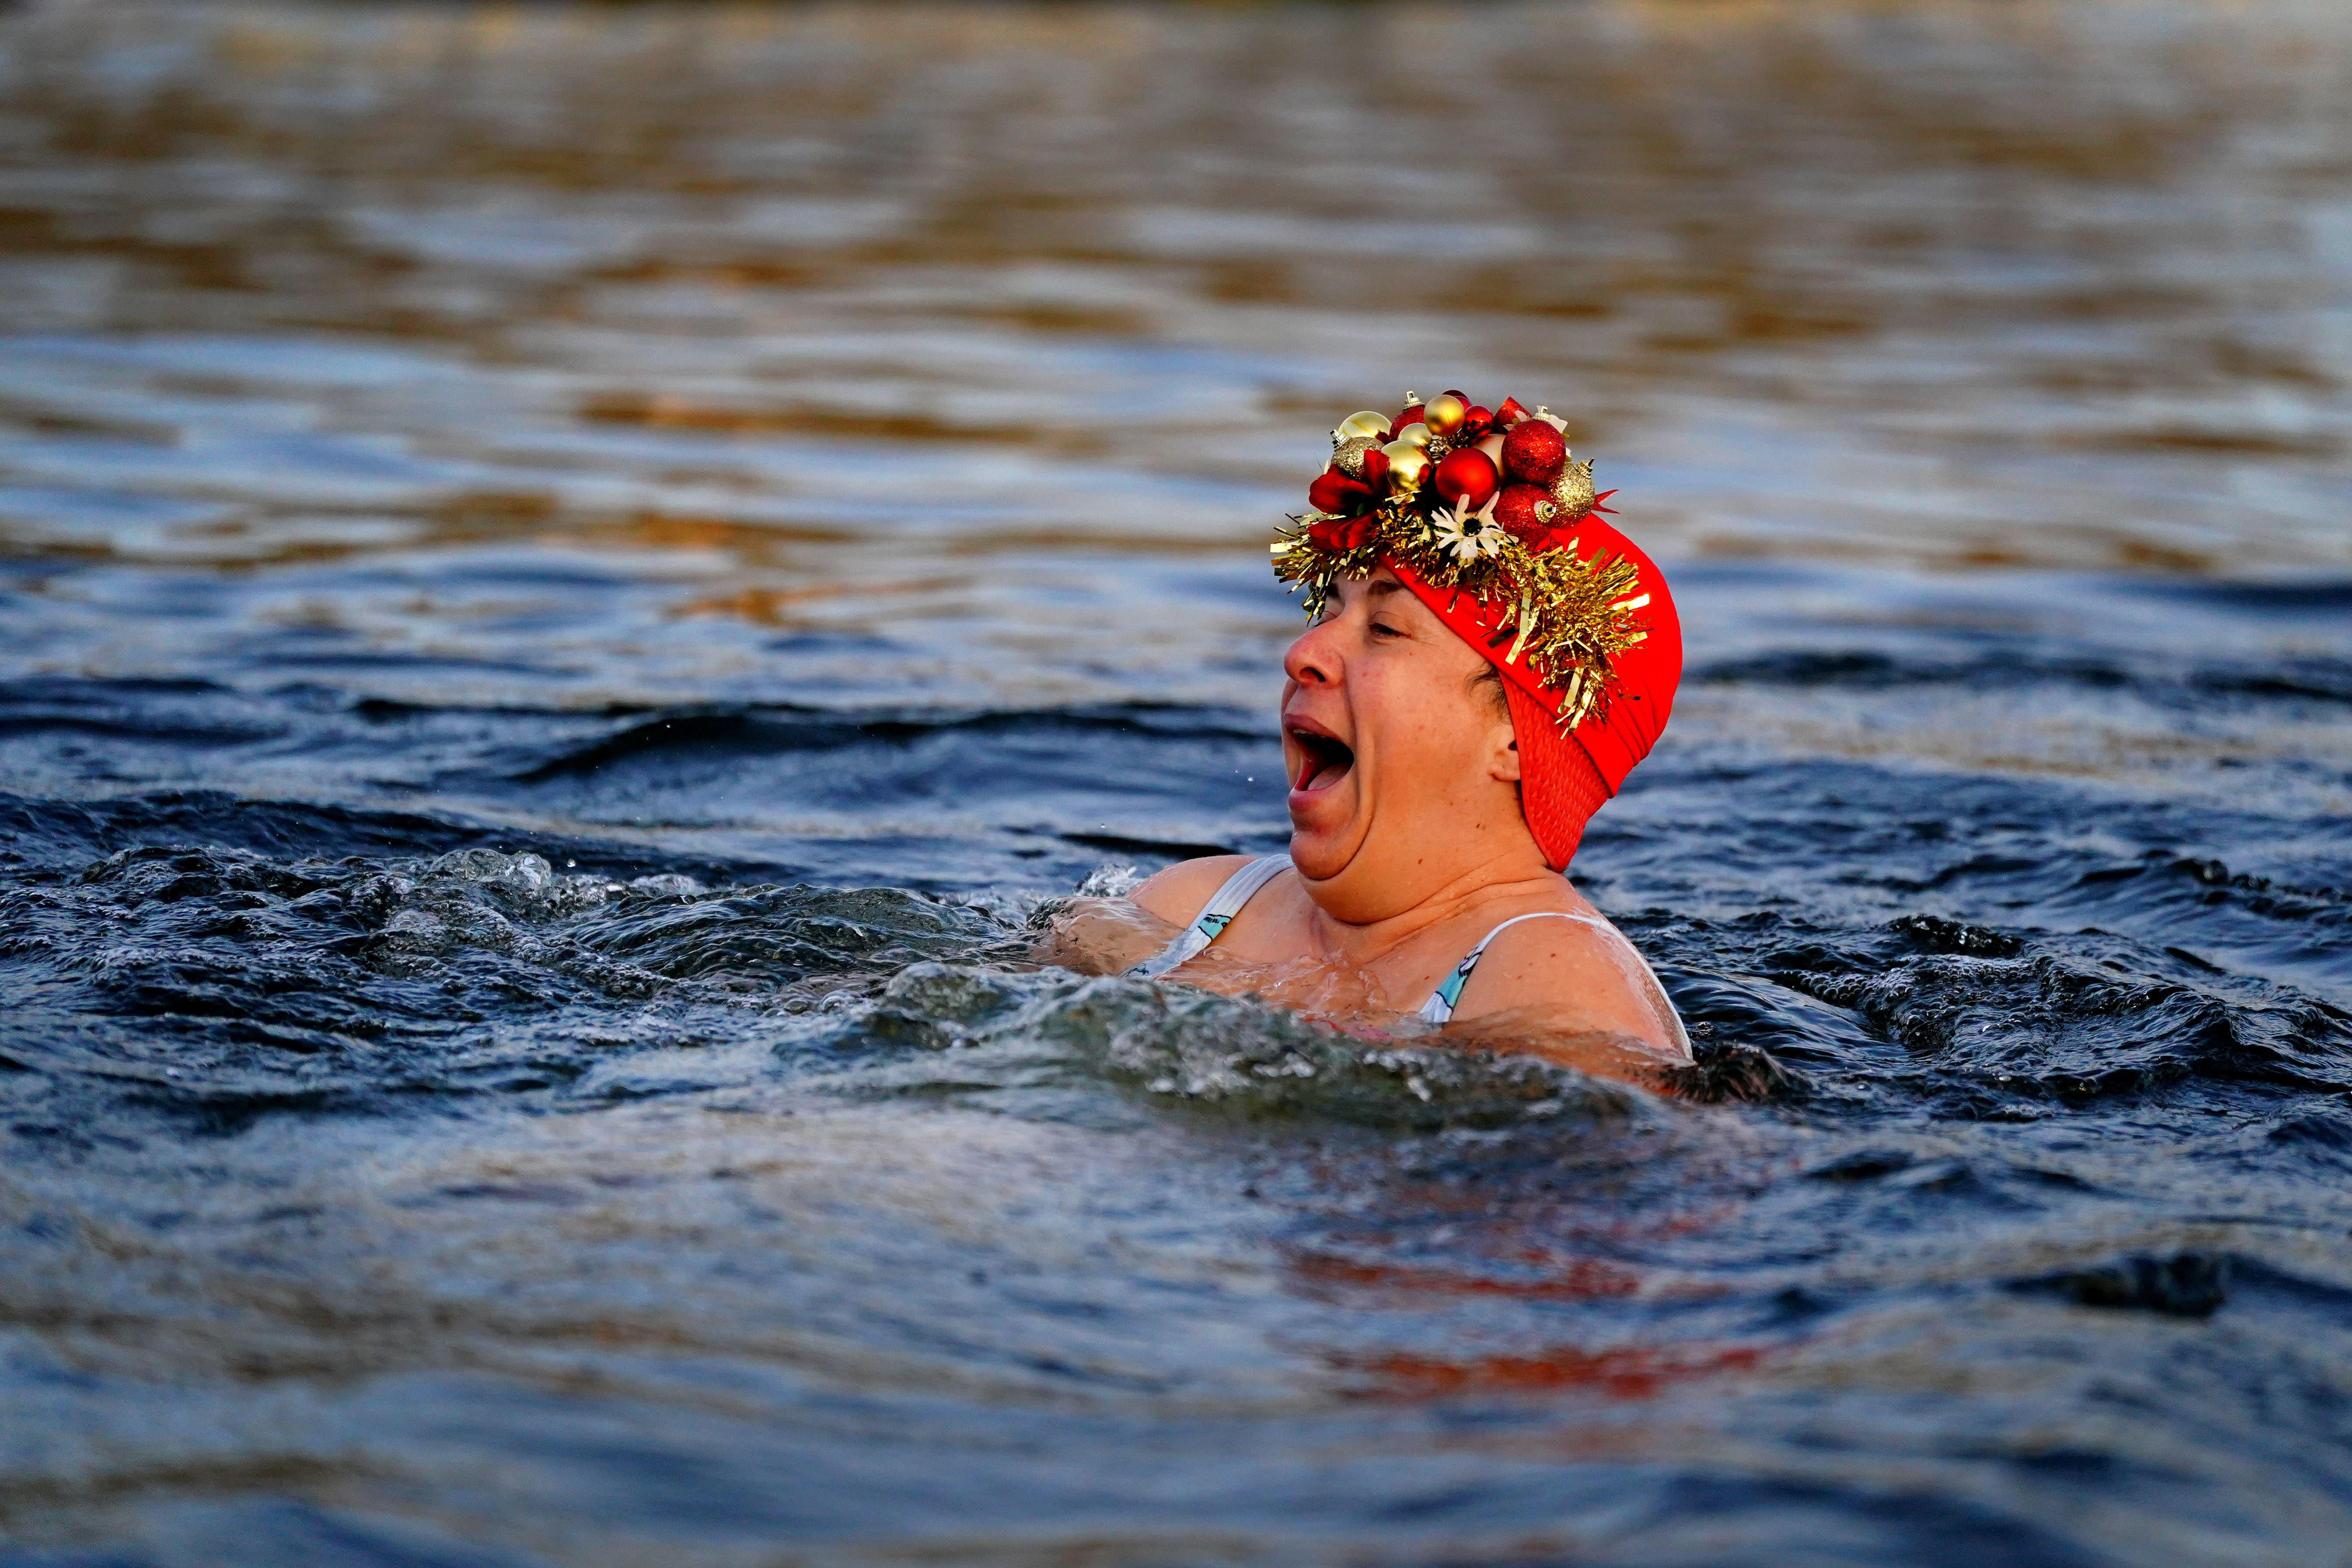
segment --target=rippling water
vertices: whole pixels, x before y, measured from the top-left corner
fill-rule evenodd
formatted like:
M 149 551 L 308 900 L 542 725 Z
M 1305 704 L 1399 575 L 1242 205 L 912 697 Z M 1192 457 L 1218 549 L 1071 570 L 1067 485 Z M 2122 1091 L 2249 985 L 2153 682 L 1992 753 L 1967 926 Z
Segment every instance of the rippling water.
M 2352 16 L 2331 0 L 1339 6 L 287 7 L 34 0 L 0 28 L 0 1559 L 11 1563 L 2319 1563 L 2352 1552 Z M 1579 879 L 1654 957 L 1702 1045 L 1699 1079 L 1671 1101 L 1517 1059 L 1357 1046 L 1246 1000 L 1023 968 L 1024 930 L 1057 896 L 1202 850 L 1279 846 L 1275 658 L 1295 624 L 1262 552 L 1339 412 L 1452 384 L 1562 409 L 1683 599 L 1692 669 L 1667 742 L 1588 837 Z

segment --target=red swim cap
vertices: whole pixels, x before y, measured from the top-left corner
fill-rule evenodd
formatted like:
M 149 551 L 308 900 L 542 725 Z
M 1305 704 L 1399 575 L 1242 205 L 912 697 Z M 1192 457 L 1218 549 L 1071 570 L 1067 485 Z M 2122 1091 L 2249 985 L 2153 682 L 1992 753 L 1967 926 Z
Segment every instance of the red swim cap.
M 1302 586 L 1311 618 L 1342 578 L 1360 578 L 1383 565 L 1501 673 L 1520 755 L 1522 813 L 1547 862 L 1557 871 L 1570 864 L 1590 816 L 1611 798 L 1664 731 L 1679 677 L 1683 654 L 1678 619 L 1664 576 L 1647 556 L 1595 512 L 1611 492 L 1595 492 L 1591 459 L 1573 460 L 1561 419 L 1506 398 L 1492 411 L 1453 391 L 1424 403 L 1410 392 L 1399 416 L 1360 410 L 1332 431 L 1332 461 L 1308 489 L 1309 507 L 1270 547 L 1277 578 Z
M 1561 693 L 1540 684 L 1525 660 L 1507 660 L 1514 606 L 1505 600 L 1478 600 L 1461 591 L 1432 585 L 1403 561 L 1389 554 L 1381 560 L 1426 606 L 1501 672 L 1520 756 L 1522 813 L 1548 864 L 1557 871 L 1569 866 L 1590 816 L 1617 793 L 1630 771 L 1650 752 L 1668 721 L 1682 667 L 1682 642 L 1677 615 L 1664 575 L 1645 553 L 1598 516 L 1588 515 L 1574 523 L 1578 555 L 1620 555 L 1636 568 L 1640 591 L 1650 596 L 1642 612 L 1647 637 L 1612 658 L 1611 695 L 1602 707 L 1571 731 L 1562 732 L 1558 721 Z

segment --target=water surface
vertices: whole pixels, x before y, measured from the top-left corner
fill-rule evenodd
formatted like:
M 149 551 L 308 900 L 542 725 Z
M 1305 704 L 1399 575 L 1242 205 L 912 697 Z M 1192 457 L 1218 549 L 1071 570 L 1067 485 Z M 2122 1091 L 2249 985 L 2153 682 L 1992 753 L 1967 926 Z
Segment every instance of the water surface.
M 0 1557 L 12 1563 L 2282 1563 L 2352 1553 L 2352 19 L 2322 0 L 1284 7 L 159 5 L 83 0 L 0 14 Z M 1520 1061 L 1357 1047 L 1249 1001 L 1021 967 L 1025 927 L 1057 898 L 1199 852 L 1280 846 L 1276 658 L 1296 624 L 1263 552 L 1347 410 L 1454 384 L 1561 410 L 1682 601 L 1691 669 L 1666 742 L 1588 836 L 1577 877 L 1657 963 L 1711 1065 L 1695 1096 L 1668 1101 Z

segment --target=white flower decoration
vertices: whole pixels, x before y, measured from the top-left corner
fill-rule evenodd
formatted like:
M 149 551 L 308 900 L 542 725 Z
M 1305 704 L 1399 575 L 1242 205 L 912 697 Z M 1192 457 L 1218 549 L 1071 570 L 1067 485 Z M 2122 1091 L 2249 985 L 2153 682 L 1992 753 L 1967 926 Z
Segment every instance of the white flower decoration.
M 1507 531 L 1497 523 L 1461 506 L 1450 510 L 1440 510 L 1432 520 L 1432 527 L 1437 547 L 1465 565 L 1499 552 Z

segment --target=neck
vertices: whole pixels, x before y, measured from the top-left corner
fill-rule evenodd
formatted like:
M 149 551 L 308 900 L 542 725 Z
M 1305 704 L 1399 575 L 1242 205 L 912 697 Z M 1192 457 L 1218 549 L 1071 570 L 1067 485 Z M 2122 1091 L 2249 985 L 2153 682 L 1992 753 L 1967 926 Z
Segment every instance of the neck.
M 1524 845 L 1487 845 L 1484 854 L 1405 903 L 1370 907 L 1347 896 L 1360 872 L 1371 869 L 1352 863 L 1338 876 L 1322 882 L 1305 880 L 1306 891 L 1315 906 L 1307 922 L 1311 938 L 1332 959 L 1360 966 L 1370 963 L 1423 931 L 1507 900 L 1558 893 L 1563 878 L 1549 869 L 1530 839 Z M 1398 879 L 1382 879 L 1392 888 Z

